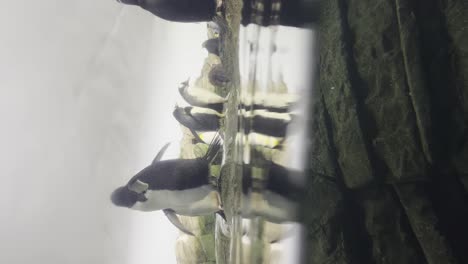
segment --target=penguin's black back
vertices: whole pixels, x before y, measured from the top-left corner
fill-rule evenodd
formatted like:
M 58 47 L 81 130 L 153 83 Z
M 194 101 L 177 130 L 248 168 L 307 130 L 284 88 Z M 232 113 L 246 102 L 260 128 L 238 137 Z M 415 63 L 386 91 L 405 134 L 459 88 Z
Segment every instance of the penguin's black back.
M 196 106 L 208 108 L 221 113 L 222 111 L 223 113 L 224 105 L 223 103 L 212 103 L 210 104 L 206 104 L 194 105 L 192 106 Z
M 293 178 L 299 177 L 300 171 L 291 170 L 279 165 L 272 162 L 269 168 L 268 178 L 266 184 L 265 188 L 280 195 L 284 197 L 288 197 L 289 199 L 296 200 L 303 193 L 303 189 L 292 181 Z
M 179 92 L 184 99 L 188 103 L 193 106 L 208 108 L 218 112 L 222 112 L 224 107 L 224 103 L 206 103 L 197 98 L 189 93 L 187 89 L 189 89 L 186 87 L 182 89 L 179 89 Z
M 161 18 L 169 21 L 182 22 L 199 22 L 210 21 L 215 14 L 216 5 L 214 0 L 196 0 L 198 1 L 190 0 L 142 0 L 144 1 L 139 1 L 139 5 L 144 9 L 149 11 L 155 15 Z
M 199 123 L 201 128 L 203 128 L 198 131 L 215 131 L 219 130 L 220 126 L 219 121 L 220 123 L 219 118 L 218 116 L 214 114 L 202 113 L 194 113 L 192 115 L 195 121 Z
M 149 185 L 148 190 L 182 190 L 194 188 L 209 184 L 209 164 L 207 160 L 201 159 L 174 159 L 172 160 L 166 160 L 157 162 L 147 167 L 134 176 L 129 182 L 130 186 L 134 181 L 139 180 Z
M 272 192 L 289 199 L 296 201 L 300 199 L 301 196 L 305 190 L 292 181 L 293 176 L 295 178 L 299 177 L 300 171 L 291 170 L 284 167 L 275 163 L 271 162 L 269 166 L 265 168 L 269 172 L 265 175 L 264 184 L 264 189 Z M 244 165 L 243 169 L 242 178 L 242 190 L 243 194 L 248 194 L 252 189 L 254 184 L 254 180 L 251 173 L 251 167 Z
M 189 110 L 185 111 L 181 108 L 176 108 L 173 113 L 173 115 L 179 123 L 188 128 L 198 131 L 218 131 L 220 126 L 219 121 L 219 117 L 215 114 L 201 113 L 197 113 L 191 114 Z
M 258 115 L 255 115 L 251 120 L 251 122 L 245 122 L 247 127 L 247 124 L 252 126 L 247 128 L 252 130 L 255 132 L 266 135 L 276 137 L 285 137 L 287 131 L 287 127 L 289 123 L 287 120 L 274 118 L 270 118 Z

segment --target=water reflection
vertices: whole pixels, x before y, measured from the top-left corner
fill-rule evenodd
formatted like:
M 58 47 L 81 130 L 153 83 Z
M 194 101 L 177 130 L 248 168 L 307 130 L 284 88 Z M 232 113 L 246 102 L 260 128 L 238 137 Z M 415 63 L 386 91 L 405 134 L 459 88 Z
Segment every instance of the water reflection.
M 279 26 L 261 27 L 254 24 L 240 30 L 240 60 L 241 86 L 238 104 L 238 131 L 236 141 L 238 154 L 236 162 L 241 169 L 237 171 L 242 180 L 239 207 L 231 225 L 231 248 L 230 263 L 298 263 L 300 256 L 301 235 L 298 231 L 299 209 L 304 183 L 304 151 L 308 144 L 305 136 L 308 118 L 306 110 L 311 87 L 310 62 L 306 59 L 310 58 L 313 45 L 313 31 Z M 290 42 L 291 38 L 298 42 Z

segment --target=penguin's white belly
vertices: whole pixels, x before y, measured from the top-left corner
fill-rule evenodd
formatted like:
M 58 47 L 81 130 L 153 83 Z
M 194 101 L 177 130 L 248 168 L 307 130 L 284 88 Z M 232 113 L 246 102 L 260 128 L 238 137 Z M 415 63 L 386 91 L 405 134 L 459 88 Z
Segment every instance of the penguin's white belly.
M 219 210 L 219 200 L 217 191 L 210 185 L 205 185 L 200 187 L 183 190 L 148 190 L 145 195 L 148 201 L 143 202 L 139 202 L 132 208 L 142 211 L 152 211 L 166 209 L 172 209 L 178 214 L 191 216 L 211 213 Z
M 188 92 L 191 97 L 195 98 L 201 102 L 208 103 L 206 104 L 215 103 L 222 103 L 226 101 L 226 99 L 213 92 L 209 91 L 210 90 L 199 88 L 194 87 L 190 88 Z

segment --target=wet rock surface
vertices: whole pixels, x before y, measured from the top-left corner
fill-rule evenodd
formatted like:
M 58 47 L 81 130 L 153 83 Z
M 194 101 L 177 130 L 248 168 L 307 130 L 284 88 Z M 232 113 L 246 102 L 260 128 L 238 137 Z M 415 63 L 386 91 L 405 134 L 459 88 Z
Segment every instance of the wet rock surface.
M 311 172 L 303 219 L 309 228 L 307 249 L 308 263 L 468 263 L 468 199 L 467 190 L 468 153 L 467 146 L 468 104 L 467 69 L 468 61 L 467 6 L 466 1 L 370 0 L 331 0 L 322 2 L 320 29 L 320 81 L 313 110 Z

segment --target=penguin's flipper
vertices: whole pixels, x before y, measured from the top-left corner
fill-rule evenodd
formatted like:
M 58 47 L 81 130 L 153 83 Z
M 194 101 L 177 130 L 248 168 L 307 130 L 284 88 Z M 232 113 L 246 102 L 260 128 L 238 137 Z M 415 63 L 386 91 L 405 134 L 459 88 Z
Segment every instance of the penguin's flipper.
M 175 226 L 182 232 L 188 235 L 195 236 L 193 233 L 186 229 L 180 221 L 177 215 L 174 210 L 170 209 L 163 209 L 163 211 L 166 216 L 171 223 Z
M 170 142 L 169 142 L 165 144 L 157 154 L 155 158 L 153 159 L 152 164 L 153 164 L 161 160 L 162 157 L 169 146 L 170 144 Z

